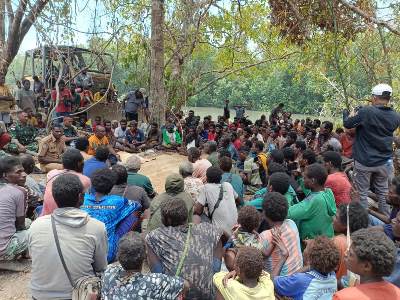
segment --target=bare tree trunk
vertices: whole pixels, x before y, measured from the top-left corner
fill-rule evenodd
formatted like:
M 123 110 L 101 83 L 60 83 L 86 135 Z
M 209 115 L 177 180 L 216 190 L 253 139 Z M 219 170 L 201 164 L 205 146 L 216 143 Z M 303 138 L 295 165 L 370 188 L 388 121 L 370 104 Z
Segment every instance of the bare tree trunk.
M 386 65 L 387 72 L 387 76 L 388 84 L 392 85 L 392 67 L 389 56 L 389 50 L 387 46 L 386 41 L 383 30 L 381 25 L 379 25 L 378 28 L 378 30 L 382 47 L 384 56 L 384 60 Z
M 151 51 L 150 74 L 150 99 L 152 103 L 152 119 L 160 124 L 165 123 L 166 100 L 164 78 L 164 35 L 163 31 L 164 27 L 164 0 L 152 0 L 152 7 L 151 14 L 152 18 L 151 25 Z

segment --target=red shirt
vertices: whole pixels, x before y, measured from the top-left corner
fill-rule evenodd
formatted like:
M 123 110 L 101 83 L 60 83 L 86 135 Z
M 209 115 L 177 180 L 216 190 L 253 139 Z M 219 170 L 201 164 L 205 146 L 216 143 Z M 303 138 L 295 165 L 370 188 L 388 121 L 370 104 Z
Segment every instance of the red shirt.
M 64 88 L 61 92 L 60 90 L 60 100 L 58 105 L 56 108 L 56 112 L 60 113 L 65 112 L 71 112 L 71 105 L 65 105 L 63 99 L 66 98 L 70 100 L 72 100 L 72 95 L 69 89 L 68 88 Z M 51 91 L 51 97 L 54 102 L 56 102 L 57 94 L 56 90 L 55 89 Z
M 215 141 L 216 135 L 216 133 L 208 132 L 208 141 Z
M 240 139 L 236 139 L 233 143 L 233 144 L 237 151 L 238 150 L 239 150 L 241 146 L 241 142 Z
M 350 196 L 351 188 L 351 184 L 348 179 L 346 174 L 342 172 L 339 172 L 328 175 L 327 179 L 325 183 L 325 188 L 329 188 L 331 189 L 333 193 L 335 198 L 336 206 L 338 206 L 341 204 L 347 204 L 351 201 Z
M 342 152 L 343 156 L 348 157 L 346 158 L 351 158 L 352 154 L 352 148 L 354 141 L 354 137 L 352 137 L 349 135 L 345 133 L 340 136 L 339 140 L 342 146 Z
M 11 142 L 11 136 L 7 133 L 3 133 L 2 135 L 1 133 L 0 140 L 0 149 L 1 149 L 6 145 Z
M 333 300 L 368 300 L 374 299 L 379 300 L 383 299 L 384 300 L 400 299 L 400 289 L 396 286 L 389 282 L 385 281 L 377 282 L 367 283 L 361 284 L 354 287 L 346 288 L 340 291 L 336 292 L 333 296 Z

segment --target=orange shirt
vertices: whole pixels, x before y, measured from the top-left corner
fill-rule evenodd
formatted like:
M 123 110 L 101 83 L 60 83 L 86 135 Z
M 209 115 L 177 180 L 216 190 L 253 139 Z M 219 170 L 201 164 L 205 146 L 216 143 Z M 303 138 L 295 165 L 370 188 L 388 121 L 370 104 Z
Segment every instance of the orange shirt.
M 105 145 L 109 145 L 109 141 L 107 137 L 105 136 L 101 139 L 100 139 L 95 135 L 91 135 L 88 140 L 89 144 L 88 154 L 91 155 L 95 155 L 96 150 L 98 146 Z
M 357 286 L 344 289 L 335 293 L 332 299 L 335 300 L 370 300 L 374 299 L 379 300 L 391 300 L 400 299 L 400 289 L 396 286 L 386 281 L 377 282 L 361 284 Z

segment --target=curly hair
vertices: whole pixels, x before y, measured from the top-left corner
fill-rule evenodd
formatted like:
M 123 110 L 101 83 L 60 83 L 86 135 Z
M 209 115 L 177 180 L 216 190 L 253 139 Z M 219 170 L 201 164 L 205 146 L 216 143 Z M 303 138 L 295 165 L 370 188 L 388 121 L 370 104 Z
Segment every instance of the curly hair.
M 188 219 L 188 210 L 184 201 L 180 199 L 169 196 L 169 199 L 164 200 L 160 205 L 161 214 L 162 222 L 165 226 L 170 226 L 174 227 L 185 224 Z
M 328 174 L 326 170 L 322 165 L 318 163 L 313 163 L 315 164 L 308 165 L 305 170 L 309 178 L 314 179 L 315 179 L 318 185 L 323 186 L 325 184 Z
M 251 206 L 244 206 L 239 210 L 238 215 L 238 222 L 241 226 L 243 230 L 250 233 L 257 229 L 259 226 L 261 221 L 261 217 L 260 214 L 255 207 Z
M 253 247 L 241 247 L 238 251 L 236 258 L 236 265 L 239 269 L 240 273 L 249 279 L 258 279 L 263 271 L 263 257 L 261 251 Z
M 266 217 L 272 221 L 275 222 L 279 222 L 284 221 L 287 215 L 288 211 L 288 203 L 285 197 L 281 194 L 277 192 L 269 192 L 265 195 L 263 203 L 263 211 Z
M 268 175 L 271 175 L 278 172 L 286 172 L 286 168 L 281 164 L 277 163 L 273 161 L 268 163 Z
M 71 174 L 62 174 L 56 178 L 52 184 L 52 194 L 54 199 L 56 203 L 59 208 L 68 207 L 76 207 L 80 200 L 80 195 L 83 191 L 83 186 L 77 175 Z
M 323 236 L 317 236 L 313 241 L 310 249 L 308 255 L 309 260 L 311 268 L 323 274 L 327 274 L 335 270 L 339 263 L 340 254 L 338 249 L 332 240 L 327 237 Z
M 351 202 L 349 205 L 349 223 L 350 231 L 351 233 L 363 228 L 367 228 L 369 224 L 369 218 L 367 209 L 366 209 L 358 202 Z M 347 224 L 347 204 L 341 204 L 338 208 L 338 213 L 339 219 L 342 224 L 346 226 Z
M 124 269 L 125 270 L 136 270 L 140 269 L 144 260 L 146 256 L 145 244 L 144 244 L 143 240 L 138 232 L 133 232 L 131 231 L 124 235 L 119 242 L 118 247 L 117 257 L 119 262 Z
M 92 186 L 95 190 L 95 191 L 105 195 L 109 194 L 117 180 L 115 172 L 107 168 L 103 168 L 95 171 L 93 173 L 90 177 L 92 185 Z
M 383 233 L 375 229 L 360 229 L 352 234 L 351 237 L 352 242 L 351 246 L 360 261 L 366 261 L 370 263 L 375 276 L 389 276 L 393 271 L 397 255 L 397 250 L 395 244 Z

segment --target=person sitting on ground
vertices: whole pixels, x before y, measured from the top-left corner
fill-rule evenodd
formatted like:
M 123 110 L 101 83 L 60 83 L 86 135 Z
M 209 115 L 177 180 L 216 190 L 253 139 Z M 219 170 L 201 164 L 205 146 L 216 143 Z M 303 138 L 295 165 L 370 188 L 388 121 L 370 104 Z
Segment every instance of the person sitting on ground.
M 75 142 L 75 148 L 80 151 L 85 161 L 93 157 L 93 156 L 88 154 L 87 152 L 89 147 L 89 143 L 87 138 L 85 137 L 79 137 Z
M 333 300 L 346 300 L 355 299 L 359 300 L 376 299 L 400 299 L 400 289 L 391 283 L 383 279 L 384 276 L 388 276 L 392 273 L 395 263 L 397 250 L 395 245 L 389 238 L 378 231 L 371 228 L 372 229 L 361 229 L 355 232 L 351 236 L 352 243 L 346 257 L 346 265 L 348 270 L 360 276 L 360 284 L 353 287 L 346 288 L 333 294 Z
M 269 274 L 263 271 L 263 257 L 261 253 L 258 249 L 251 247 L 244 247 L 239 249 L 235 261 L 234 271 L 228 274 L 225 272 L 216 273 L 213 278 L 213 282 L 217 290 L 216 300 L 231 299 L 244 299 L 253 300 L 260 299 L 271 300 L 275 299 L 274 287 Z
M 152 184 L 150 180 L 147 176 L 138 173 L 141 167 L 141 160 L 139 156 L 135 155 L 131 155 L 127 160 L 125 163 L 125 166 L 128 172 L 128 177 L 127 184 L 129 185 L 133 185 L 141 187 L 145 190 L 147 194 L 150 198 L 154 198 L 156 194 L 153 188 Z
M 109 152 L 109 148 L 105 146 L 98 146 L 96 150 L 95 156 L 89 159 L 87 159 L 84 163 L 83 170 L 82 174 L 90 178 L 93 173 L 97 170 L 110 167 L 109 166 L 108 162 Z M 94 187 L 91 187 L 90 192 L 95 192 L 93 188 Z
M 263 231 L 260 235 L 265 251 L 267 257 L 266 270 L 270 273 L 277 272 L 281 276 L 294 274 L 303 267 L 303 258 L 301 250 L 299 234 L 298 228 L 294 222 L 287 218 L 288 208 L 288 202 L 282 194 L 275 192 L 271 192 L 266 194 L 263 206 L 263 211 L 266 221 L 271 229 Z M 277 247 L 276 239 L 277 235 L 282 242 L 283 247 Z M 286 248 L 290 255 L 285 258 L 285 254 L 282 250 L 282 248 Z M 282 259 L 285 259 L 282 266 L 280 265 Z
M 201 157 L 201 153 L 199 149 L 195 147 L 191 147 L 193 148 L 189 148 L 187 152 L 188 156 L 188 161 L 192 163 L 193 163 L 193 177 L 201 179 L 204 184 L 206 181 L 206 173 L 208 168 L 212 166 L 210 162 L 206 159 L 202 159 Z
M 32 258 L 32 264 L 30 288 L 33 299 L 71 299 L 73 287 L 68 278 L 58 252 L 53 231 L 57 232 L 60 250 L 65 261 L 66 266 L 74 284 L 79 279 L 85 276 L 93 276 L 98 273 L 103 273 L 107 266 L 107 233 L 103 223 L 91 217 L 85 212 L 79 209 L 84 189 L 80 179 L 75 174 L 64 174 L 59 176 L 54 180 L 51 191 L 57 207 L 51 215 L 40 217 L 32 223 L 28 235 L 29 252 Z
M 256 248 L 264 253 L 264 248 L 262 243 L 256 230 L 257 230 L 260 224 L 261 220 L 261 214 L 253 207 L 249 206 L 247 207 L 243 207 L 239 210 L 238 215 L 237 225 L 233 226 L 233 231 L 231 239 L 230 238 L 229 248 L 226 249 L 224 257 L 224 261 L 227 268 L 231 272 L 234 268 L 234 264 L 235 258 L 237 254 L 237 250 L 243 247 L 248 246 Z
M 160 207 L 163 226 L 156 229 L 147 234 L 146 239 L 148 255 L 148 261 L 151 271 L 171 275 L 177 275 L 189 282 L 190 286 L 185 299 L 213 299 L 212 277 L 214 273 L 220 270 L 222 254 L 222 241 L 221 243 L 222 230 L 209 223 L 193 224 L 188 224 L 189 213 L 184 200 L 173 198 L 164 202 Z
M 226 136 L 221 139 L 221 148 L 224 149 L 228 150 L 231 154 L 231 158 L 235 161 L 239 160 L 238 159 L 238 153 L 231 140 L 231 138 L 230 136 Z
M 336 213 L 336 205 L 333 193 L 330 189 L 325 189 L 324 186 L 327 176 L 327 172 L 322 165 L 316 163 L 306 167 L 304 174 L 304 179 L 305 187 L 310 189 L 313 192 L 302 201 L 290 207 L 288 214 L 288 218 L 296 222 L 298 226 L 301 240 L 311 239 L 319 235 L 324 235 L 328 237 L 333 237 L 334 233 L 333 229 L 332 218 Z
M 36 128 L 41 129 L 47 128 L 46 127 L 46 125 L 44 121 L 43 120 L 43 115 L 41 113 L 37 113 L 35 116 L 37 121 L 37 125 Z
M 205 144 L 204 148 L 204 152 L 208 155 L 207 158 L 211 164 L 212 166 L 217 167 L 219 166 L 219 162 L 217 148 L 217 143 L 213 141 L 209 141 Z
M 172 199 L 180 199 L 184 201 L 189 214 L 188 217 L 189 222 L 193 221 L 192 220 L 194 200 L 188 193 L 184 191 L 184 181 L 183 177 L 177 174 L 172 174 L 167 177 L 165 183 L 165 192 L 158 195 L 151 201 L 150 208 L 150 217 L 148 225 L 148 231 L 153 230 L 162 226 L 162 222 L 160 208 L 163 203 Z
M 307 242 L 307 247 L 304 252 L 305 263 L 308 267 L 306 272 L 295 273 L 287 276 L 279 276 L 274 279 L 275 292 L 281 296 L 290 297 L 295 300 L 310 299 L 330 299 L 337 290 L 337 282 L 334 270 L 336 269 L 339 261 L 339 253 L 333 241 L 326 237 L 320 236 Z
M 125 148 L 124 143 L 125 145 L 125 138 L 127 130 L 127 122 L 125 119 L 121 119 L 123 120 L 120 120 L 119 125 L 114 131 L 114 136 L 116 140 L 116 148 L 123 151 Z
M 68 116 L 65 116 L 63 120 L 63 125 L 62 125 L 64 136 L 65 143 L 68 147 L 70 145 L 72 141 L 74 141 L 79 138 L 79 135 L 76 128 L 73 125 L 73 118 Z
M 128 299 L 143 300 L 147 299 L 160 300 L 170 300 L 177 299 L 185 294 L 187 288 L 183 279 L 177 276 L 170 276 L 158 273 L 142 274 L 142 267 L 146 257 L 146 251 L 145 244 L 138 232 L 129 232 L 120 239 L 118 249 L 117 256 L 118 264 L 112 264 L 108 266 L 102 278 L 102 299 Z
M 352 186 L 346 174 L 341 171 L 342 166 L 342 159 L 340 153 L 332 151 L 327 151 L 323 153 L 324 164 L 327 171 L 329 175 L 328 176 L 324 186 L 331 189 L 334 195 L 336 206 L 338 206 L 341 204 L 348 204 L 351 200 L 350 196 L 351 192 Z
M 38 123 L 36 118 L 33 112 L 32 108 L 28 107 L 23 110 L 23 111 L 27 113 L 28 119 L 27 123 L 32 126 L 36 128 L 37 128 Z
M 162 147 L 167 151 L 176 151 L 180 147 L 182 143 L 182 139 L 181 136 L 178 131 L 175 131 L 174 125 L 171 124 L 166 126 L 167 127 L 162 130 Z
M 358 230 L 363 228 L 367 228 L 369 224 L 368 211 L 358 202 L 352 202 L 348 204 L 342 204 L 338 206 L 336 215 L 333 222 L 333 225 L 335 233 L 334 241 L 339 251 L 340 255 L 339 263 L 336 272 L 336 276 L 338 280 L 347 274 L 347 269 L 345 263 L 345 256 L 348 248 L 347 225 L 348 221 L 350 234 Z
M 260 165 L 256 162 L 254 157 L 249 154 L 249 150 L 247 147 L 245 148 L 242 147 L 240 151 L 241 155 L 240 156 L 240 160 L 244 159 L 243 168 L 241 174 L 243 181 L 246 186 L 246 193 L 250 194 L 254 194 L 258 190 L 259 190 L 262 185 L 262 181 L 260 175 L 259 168 L 260 170 Z M 238 167 L 240 171 L 240 166 L 238 166 Z
M 230 183 L 226 182 L 221 183 L 223 171 L 216 167 L 211 167 L 207 169 L 206 177 L 207 175 L 207 183 L 202 188 L 194 208 L 194 214 L 201 216 L 204 212 L 204 208 L 208 206 L 208 212 L 206 215 L 211 221 L 215 225 L 225 232 L 229 237 L 231 234 L 233 225 L 235 225 L 237 220 L 237 212 L 235 200 L 238 196 Z
M 91 177 L 92 186 L 96 193 L 86 193 L 81 209 L 87 212 L 92 217 L 104 223 L 106 227 L 108 239 L 108 250 L 107 261 L 110 263 L 114 261 L 119 240 L 123 235 L 130 231 L 137 229 L 140 224 L 140 219 L 141 205 L 137 202 L 133 201 L 129 201 L 125 198 L 117 195 L 109 195 L 116 181 L 116 177 L 114 172 L 107 168 L 103 168 L 95 171 Z
M 22 154 L 19 158 L 26 174 L 27 174 L 25 184 L 22 186 L 27 190 L 26 197 L 26 214 L 25 212 L 26 217 L 33 220 L 37 217 L 37 211 L 41 209 L 43 202 L 43 195 L 44 187 L 39 185 L 29 174 L 32 174 L 35 167 L 35 162 L 32 155 L 26 154 Z
M 303 153 L 300 159 L 299 163 L 301 170 L 303 170 L 309 165 L 316 163 L 316 154 L 310 149 L 306 149 Z M 296 182 L 298 183 L 299 187 L 298 194 L 303 194 L 306 198 L 311 192 L 311 190 L 305 187 L 303 174 L 301 172 L 297 172 L 295 176 Z
M 192 197 L 193 201 L 197 201 L 202 186 L 204 185 L 202 181 L 198 178 L 196 178 L 192 176 L 193 172 L 193 165 L 190 161 L 185 161 L 181 163 L 179 167 L 179 171 L 180 175 L 184 178 L 184 191 L 189 194 Z
M 18 118 L 18 121 L 13 131 L 10 132 L 13 137 L 12 143 L 15 143 L 17 153 L 25 153 L 27 152 L 31 154 L 37 154 L 38 148 L 38 144 L 36 140 L 37 134 L 36 129 L 32 126 L 28 124 L 28 118 L 27 114 L 23 111 L 22 111 L 17 114 Z
M 221 183 L 223 182 L 227 182 L 231 184 L 233 188 L 238 195 L 237 203 L 241 203 L 243 199 L 244 193 L 244 187 L 242 178 L 238 175 L 231 172 L 232 166 L 232 159 L 228 157 L 221 157 L 219 161 L 219 165 L 220 169 L 225 173 L 223 173 Z
M 88 140 L 89 144 L 88 154 L 91 155 L 95 155 L 96 149 L 100 146 L 104 146 L 108 147 L 109 151 L 109 158 L 110 162 L 112 165 L 116 163 L 120 158 L 111 145 L 108 138 L 106 136 L 106 130 L 104 126 L 98 125 L 97 125 L 95 130 L 95 134 L 91 135 Z
M 25 189 L 21 187 L 24 186 L 26 179 L 26 174 L 20 160 L 16 157 L 5 157 L 0 160 L 0 269 L 5 270 L 18 271 L 22 271 L 26 270 L 26 265 L 21 262 L 15 262 L 16 259 L 27 254 L 27 237 L 28 233 L 26 229 L 30 226 L 30 220 L 25 220 Z
M 146 141 L 146 147 L 147 149 L 151 149 L 159 146 L 161 142 L 162 138 L 162 135 L 157 123 L 153 122 L 154 123 L 151 123 L 150 131 L 148 133 Z
M 132 153 L 135 153 L 140 152 L 141 148 L 144 148 L 141 146 L 145 143 L 145 139 L 143 131 L 139 128 L 138 129 L 138 124 L 135 120 L 131 120 L 129 124 L 129 129 L 126 131 L 125 136 L 125 141 L 124 145 L 125 147 L 125 151 Z
M 142 187 L 131 185 L 127 185 L 128 173 L 125 167 L 122 165 L 117 164 L 110 169 L 115 173 L 116 177 L 116 182 L 111 191 L 109 195 L 116 195 L 121 196 L 128 199 L 128 200 L 135 201 L 140 203 L 143 215 L 142 214 L 142 219 L 149 219 L 149 212 L 150 200 L 145 191 Z
M 57 205 L 52 194 L 52 185 L 54 180 L 58 177 L 63 174 L 72 174 L 78 176 L 84 188 L 84 193 L 90 188 L 91 184 L 90 179 L 86 176 L 82 174 L 84 163 L 83 158 L 78 149 L 68 149 L 64 154 L 62 158 L 63 170 L 54 170 L 50 171 L 47 175 L 47 181 L 44 194 L 43 208 L 41 214 L 42 216 L 50 214 L 57 208 Z
M 53 124 L 51 134 L 42 139 L 40 142 L 38 157 L 38 162 L 39 160 L 41 170 L 47 173 L 54 169 L 61 170 L 63 167 L 61 162 L 61 158 L 66 149 L 65 142 L 65 138 L 63 135 L 63 130 L 61 126 L 57 123 Z

